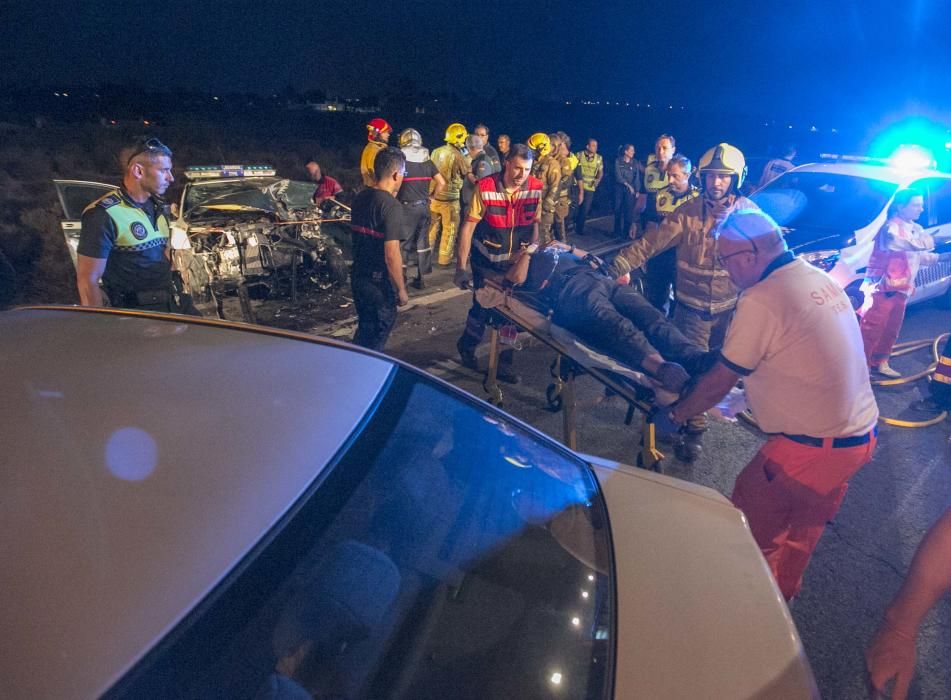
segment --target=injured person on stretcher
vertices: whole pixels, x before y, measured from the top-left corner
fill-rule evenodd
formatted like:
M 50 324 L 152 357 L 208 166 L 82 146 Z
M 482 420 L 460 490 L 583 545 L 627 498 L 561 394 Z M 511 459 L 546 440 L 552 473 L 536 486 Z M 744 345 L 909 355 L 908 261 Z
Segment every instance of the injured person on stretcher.
M 515 286 L 519 297 L 552 312 L 552 322 L 574 334 L 597 350 L 632 368 L 653 377 L 663 389 L 678 394 L 690 379 L 706 372 L 716 361 L 717 353 L 705 351 L 689 342 L 676 327 L 625 279 L 615 280 L 605 270 L 600 260 L 582 250 L 555 241 L 531 254 L 524 254 L 506 274 L 506 281 Z

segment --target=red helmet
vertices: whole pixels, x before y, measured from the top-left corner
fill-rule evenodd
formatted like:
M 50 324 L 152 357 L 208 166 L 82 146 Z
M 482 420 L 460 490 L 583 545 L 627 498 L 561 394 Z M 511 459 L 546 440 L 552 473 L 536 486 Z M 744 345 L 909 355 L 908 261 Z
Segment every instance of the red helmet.
M 373 141 L 381 133 L 387 133 L 392 132 L 392 128 L 383 118 L 373 118 L 366 126 L 368 133 L 368 140 Z

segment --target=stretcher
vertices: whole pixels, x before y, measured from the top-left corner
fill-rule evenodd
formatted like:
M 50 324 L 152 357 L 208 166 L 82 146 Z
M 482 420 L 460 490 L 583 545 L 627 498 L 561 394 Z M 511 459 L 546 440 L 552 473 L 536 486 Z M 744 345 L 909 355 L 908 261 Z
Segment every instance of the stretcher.
M 561 411 L 563 416 L 563 443 L 571 449 L 577 449 L 577 435 L 575 379 L 582 375 L 588 375 L 629 404 L 624 424 L 631 425 L 636 411 L 643 413 L 641 447 L 635 460 L 638 467 L 661 472 L 664 455 L 657 448 L 656 430 L 650 416 L 655 404 L 664 405 L 674 402 L 676 396 L 660 389 L 644 374 L 624 365 L 583 343 L 577 336 L 553 323 L 550 311 L 530 296 L 516 294 L 499 279 L 486 278 L 484 287 L 476 291 L 476 298 L 483 307 L 494 312 L 496 320 L 489 323 L 489 360 L 487 373 L 483 385 L 491 404 L 502 407 L 503 393 L 497 377 L 499 354 L 504 348 L 500 335 L 500 326 L 510 324 L 516 326 L 555 352 L 556 357 L 550 369 L 553 382 L 546 388 L 546 399 L 551 409 Z

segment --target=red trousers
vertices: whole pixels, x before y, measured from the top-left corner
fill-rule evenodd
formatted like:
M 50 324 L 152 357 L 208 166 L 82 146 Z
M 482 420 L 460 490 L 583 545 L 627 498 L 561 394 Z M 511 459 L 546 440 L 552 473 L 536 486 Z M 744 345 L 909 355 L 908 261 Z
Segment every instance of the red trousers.
M 848 479 L 870 460 L 876 441 L 873 434 L 868 443 L 854 447 L 832 448 L 832 438 L 825 439 L 823 447 L 804 446 L 781 435 L 771 436 L 737 478 L 732 498 L 733 504 L 744 512 L 754 536 L 786 600 L 790 600 L 799 590 L 804 572 L 826 524 L 837 512 L 846 492 Z
M 888 360 L 901 329 L 908 297 L 900 292 L 874 292 L 873 303 L 862 319 L 861 328 L 866 358 L 869 367 L 875 367 Z

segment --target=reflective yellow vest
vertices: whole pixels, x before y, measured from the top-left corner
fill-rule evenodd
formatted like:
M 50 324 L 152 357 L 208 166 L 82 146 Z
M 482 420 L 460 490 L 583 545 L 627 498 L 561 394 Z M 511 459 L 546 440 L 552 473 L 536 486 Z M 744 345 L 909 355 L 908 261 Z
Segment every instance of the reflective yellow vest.
M 130 205 L 121 194 L 119 190 L 115 190 L 89 204 L 83 212 L 99 205 L 104 209 L 116 227 L 117 235 L 114 247 L 120 251 L 140 251 L 160 246 L 166 247 L 171 233 L 167 218 L 159 213 L 155 227 L 146 212 L 140 208 Z
M 595 154 L 594 158 L 589 158 L 586 151 L 582 151 L 577 156 L 581 171 L 581 185 L 584 190 L 589 191 L 595 191 L 596 187 L 595 182 L 597 178 L 597 173 L 603 169 L 603 161 L 600 154 Z

